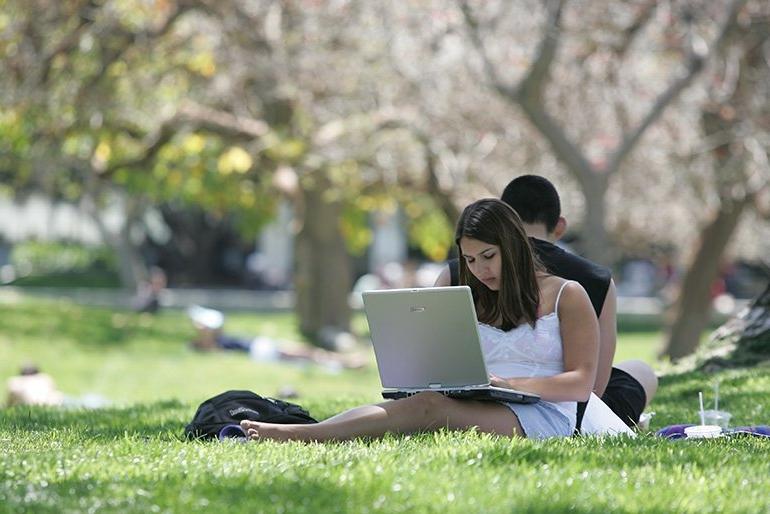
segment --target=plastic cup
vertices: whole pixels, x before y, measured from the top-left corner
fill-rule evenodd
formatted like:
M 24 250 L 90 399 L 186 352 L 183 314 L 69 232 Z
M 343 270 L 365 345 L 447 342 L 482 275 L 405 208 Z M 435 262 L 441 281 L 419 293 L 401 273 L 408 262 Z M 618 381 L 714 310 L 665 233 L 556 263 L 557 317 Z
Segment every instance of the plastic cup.
M 695 426 L 686 427 L 684 431 L 687 438 L 690 439 L 713 438 L 719 437 L 722 433 L 722 427 L 715 425 L 693 425 Z
M 732 414 L 726 411 L 716 410 L 705 410 L 704 413 L 704 421 L 705 425 L 715 425 L 720 427 L 723 429 L 728 429 L 730 419 Z

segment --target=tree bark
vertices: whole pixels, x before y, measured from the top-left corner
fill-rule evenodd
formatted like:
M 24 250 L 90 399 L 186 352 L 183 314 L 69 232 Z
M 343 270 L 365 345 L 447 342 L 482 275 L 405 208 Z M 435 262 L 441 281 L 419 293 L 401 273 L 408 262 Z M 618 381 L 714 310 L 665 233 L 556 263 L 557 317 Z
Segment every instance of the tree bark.
M 121 284 L 125 290 L 136 291 L 140 283 L 148 278 L 149 272 L 138 249 L 131 239 L 131 228 L 141 211 L 141 206 L 136 199 L 124 198 L 122 202 L 124 218 L 120 227 L 117 232 L 111 231 L 104 222 L 102 210 L 99 206 L 100 198 L 104 192 L 104 188 L 94 172 L 90 169 L 84 188 L 82 199 L 82 204 L 86 212 L 91 216 L 104 243 L 110 246 L 115 253 Z
M 606 193 L 608 186 L 608 179 L 604 176 L 595 176 L 587 183 L 580 183 L 586 200 L 582 234 L 584 235 L 580 243 L 584 255 L 591 260 L 609 266 L 614 262 L 614 251 L 607 232 L 605 223 L 606 217 Z
M 700 369 L 711 371 L 727 367 L 746 366 L 753 366 L 770 359 L 770 282 L 762 293 L 749 306 L 716 330 L 712 335 L 712 344 Z
M 711 287 L 718 274 L 723 254 L 746 207 L 751 201 L 747 198 L 737 201 L 724 204 L 711 221 L 702 231 L 699 246 L 683 280 L 681 290 L 674 309 L 675 318 L 670 328 L 662 355 L 675 360 L 693 353 L 700 343 L 701 336 L 708 324 L 711 314 Z
M 303 189 L 301 201 L 302 227 L 295 240 L 295 273 L 296 311 L 299 321 L 301 334 L 314 344 L 321 346 L 330 346 L 328 332 L 347 332 L 350 326 L 351 310 L 347 299 L 352 287 L 351 263 L 339 225 L 342 208 L 341 201 L 326 194 L 329 184 L 322 171 L 317 171 L 318 179 L 314 187 Z
M 675 360 L 694 352 L 698 346 L 702 332 L 706 329 L 711 312 L 711 285 L 717 277 L 722 256 L 745 209 L 753 203 L 759 190 L 766 186 L 759 184 L 751 185 L 746 173 L 749 158 L 742 127 L 752 115 L 756 116 L 756 84 L 763 79 L 756 72 L 766 66 L 762 51 L 763 43 L 768 37 L 764 26 L 757 37 L 752 36 L 752 24 L 743 27 L 739 46 L 743 54 L 738 64 L 740 72 L 729 96 L 718 102 L 706 103 L 701 112 L 701 120 L 704 136 L 719 143 L 711 150 L 717 187 L 721 201 L 719 210 L 709 224 L 703 229 L 697 251 L 683 281 L 680 293 L 674 312 L 676 316 L 670 328 L 667 341 L 662 354 Z

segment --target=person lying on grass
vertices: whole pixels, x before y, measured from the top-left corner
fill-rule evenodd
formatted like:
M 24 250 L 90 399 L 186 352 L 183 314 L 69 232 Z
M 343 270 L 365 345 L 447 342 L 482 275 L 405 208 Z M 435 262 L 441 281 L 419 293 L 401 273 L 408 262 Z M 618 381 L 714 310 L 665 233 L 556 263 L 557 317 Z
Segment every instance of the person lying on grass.
M 453 399 L 436 392 L 424 392 L 405 398 L 352 409 L 313 425 L 276 424 L 242 421 L 241 426 L 252 440 L 263 439 L 315 441 L 344 440 L 362 437 L 380 437 L 387 433 L 406 434 L 443 429 L 463 430 L 475 427 L 478 431 L 502 435 L 538 438 L 571 436 L 575 428 L 577 401 L 587 401 L 593 387 L 598 359 L 599 330 L 597 320 L 586 292 L 579 284 L 546 273 L 535 257 L 519 217 L 511 207 L 499 200 L 484 198 L 466 207 L 458 221 L 455 238 L 460 257 L 460 283 L 471 287 L 477 314 L 482 347 L 492 385 L 537 393 L 542 399 L 532 404 Z

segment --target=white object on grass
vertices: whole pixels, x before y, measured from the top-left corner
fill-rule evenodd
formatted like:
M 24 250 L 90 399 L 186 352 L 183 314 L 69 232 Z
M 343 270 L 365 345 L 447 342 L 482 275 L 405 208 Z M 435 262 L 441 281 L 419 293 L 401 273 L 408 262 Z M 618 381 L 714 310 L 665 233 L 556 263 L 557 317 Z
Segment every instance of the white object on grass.
M 720 437 L 722 432 L 722 428 L 716 425 L 693 425 L 695 426 L 686 427 L 684 431 L 687 438 L 699 439 L 700 438 L 713 438 Z
M 592 392 L 583 417 L 581 428 L 581 433 L 585 435 L 627 435 L 634 438 L 636 435 L 602 400 Z

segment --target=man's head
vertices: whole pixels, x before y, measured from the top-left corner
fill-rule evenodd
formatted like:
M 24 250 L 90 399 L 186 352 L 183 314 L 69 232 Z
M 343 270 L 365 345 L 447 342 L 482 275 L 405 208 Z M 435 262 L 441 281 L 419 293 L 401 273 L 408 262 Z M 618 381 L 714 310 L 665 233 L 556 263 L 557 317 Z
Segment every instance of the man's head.
M 557 240 L 566 232 L 566 221 L 561 216 L 560 201 L 558 193 L 552 183 L 544 177 L 536 175 L 523 175 L 511 180 L 504 190 L 501 199 L 515 210 L 527 227 L 530 236 L 546 235 L 548 239 Z M 538 233 L 538 228 L 542 228 L 543 234 Z

